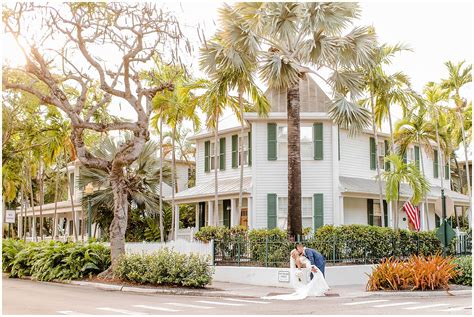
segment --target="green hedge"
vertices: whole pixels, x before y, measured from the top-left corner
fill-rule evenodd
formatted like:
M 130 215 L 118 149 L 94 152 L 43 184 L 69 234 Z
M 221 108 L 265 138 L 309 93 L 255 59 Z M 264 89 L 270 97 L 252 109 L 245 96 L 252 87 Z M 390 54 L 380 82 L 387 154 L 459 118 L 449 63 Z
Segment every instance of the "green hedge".
M 110 266 L 110 252 L 109 248 L 97 243 L 84 244 L 80 243 L 52 241 L 46 242 L 30 242 L 26 243 L 21 241 L 7 239 L 2 241 L 2 269 L 4 273 L 9 273 L 9 277 L 14 277 L 31 276 L 36 279 L 43 281 L 80 279 L 86 276 L 100 273 Z
M 121 279 L 127 281 L 141 284 L 164 285 L 173 285 L 191 287 L 203 287 L 211 282 L 212 278 L 212 269 L 209 265 L 209 259 L 205 257 L 194 254 L 187 255 L 178 253 L 167 249 L 163 249 L 151 254 L 139 255 L 141 254 L 124 255 L 118 261 L 113 273 Z
M 457 257 L 453 259 L 453 262 L 457 265 L 460 272 L 451 282 L 455 284 L 461 285 L 472 286 L 472 256 L 460 256 L 462 257 Z

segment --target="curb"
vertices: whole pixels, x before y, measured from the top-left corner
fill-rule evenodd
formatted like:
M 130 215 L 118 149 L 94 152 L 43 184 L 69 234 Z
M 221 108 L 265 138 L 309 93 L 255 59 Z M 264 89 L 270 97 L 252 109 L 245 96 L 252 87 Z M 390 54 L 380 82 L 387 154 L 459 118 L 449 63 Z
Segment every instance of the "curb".
M 441 290 L 439 291 L 384 291 L 370 292 L 364 297 L 377 297 L 394 296 L 392 295 L 403 297 L 434 297 L 449 296 L 453 296 L 472 295 L 472 290 L 453 290 L 449 291 Z

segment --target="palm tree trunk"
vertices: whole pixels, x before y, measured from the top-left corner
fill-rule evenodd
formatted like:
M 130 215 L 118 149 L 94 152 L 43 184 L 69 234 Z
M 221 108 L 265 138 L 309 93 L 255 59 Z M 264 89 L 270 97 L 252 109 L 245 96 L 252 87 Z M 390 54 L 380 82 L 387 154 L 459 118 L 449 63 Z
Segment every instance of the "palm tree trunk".
M 214 157 L 215 189 L 215 194 L 214 211 L 214 215 L 213 219 L 216 227 L 219 223 L 219 218 L 218 220 L 219 215 L 218 210 L 218 158 L 218 130 L 219 116 L 217 115 L 218 111 L 218 105 L 216 105 L 216 117 L 215 115 L 216 124 L 214 134 Z
M 36 230 L 36 219 L 34 201 L 33 189 L 32 185 L 31 174 L 29 171 L 29 169 L 27 169 L 28 173 L 28 177 L 30 193 L 30 197 L 32 212 L 32 229 L 33 227 L 32 234 L 32 239 L 33 241 L 37 241 Z
M 288 233 L 291 238 L 295 238 L 302 235 L 301 202 L 301 165 L 300 142 L 300 105 L 299 82 L 288 88 L 287 95 L 287 120 L 288 142 Z
M 435 126 L 436 126 L 435 130 L 436 134 L 436 138 L 438 151 L 438 161 L 440 162 L 441 168 L 441 188 L 444 188 L 444 157 L 445 156 L 441 155 L 441 149 L 439 135 L 438 125 L 436 122 Z
M 44 173 L 43 168 L 44 170 L 44 163 L 42 159 L 40 157 L 40 165 L 38 177 L 39 183 L 39 199 L 40 207 L 39 205 L 40 217 L 40 236 L 41 240 L 44 240 L 43 229 L 43 212 L 44 194 L 43 181 Z
M 55 176 L 55 185 L 54 204 L 54 216 L 53 220 L 54 224 L 52 230 L 53 228 L 53 239 L 54 241 L 57 237 L 57 226 L 58 228 L 57 219 L 57 207 L 58 197 L 59 185 L 60 171 L 59 158 L 58 158 L 56 175 Z
M 426 219 L 426 228 L 429 232 L 430 228 L 429 221 L 429 210 L 428 205 L 427 196 L 424 197 L 424 202 L 425 206 L 424 211 Z M 425 177 L 425 173 L 423 157 L 423 152 L 420 140 L 418 138 L 418 143 L 420 154 L 420 160 L 423 177 Z
M 78 233 L 76 219 L 76 213 L 75 209 L 74 204 L 73 190 L 75 189 L 74 179 L 73 178 L 73 183 L 71 187 L 70 179 L 67 166 L 66 162 L 66 173 L 68 179 L 69 191 L 69 196 L 71 204 L 72 215 L 73 219 L 73 229 L 74 241 L 78 241 Z M 65 163 L 66 161 L 67 163 L 66 154 L 64 151 L 63 156 L 64 154 Z
M 175 170 L 176 168 L 175 154 L 175 149 L 176 127 L 176 123 L 175 123 L 172 130 L 172 172 L 171 170 L 172 176 L 172 220 L 173 236 L 174 240 L 177 240 L 177 237 L 179 220 L 177 220 L 176 210 L 175 205 L 175 198 L 176 180 Z
M 160 177 L 159 179 L 160 183 L 159 208 L 159 220 L 160 236 L 160 240 L 163 244 L 164 240 L 164 235 L 163 214 L 163 162 L 163 119 L 161 116 L 160 121 L 160 173 Z
M 238 147 L 240 158 L 240 180 L 239 189 L 238 212 L 238 218 L 236 219 L 240 219 L 241 215 L 242 207 L 243 186 L 244 164 L 244 142 L 243 144 L 244 136 L 244 124 L 243 113 L 244 115 L 242 97 L 243 93 L 242 89 L 239 89 L 238 100 L 239 104 L 240 116 L 242 121 L 241 123 L 240 138 L 240 142 L 241 148 Z M 248 144 L 250 144 L 250 140 L 248 140 Z
M 391 143 L 391 153 L 396 153 L 395 150 L 395 144 L 393 130 L 391 114 L 390 110 L 390 108 L 388 112 L 389 124 L 390 131 Z
M 380 170 L 378 155 L 378 137 L 377 128 L 375 120 L 375 114 L 373 98 L 372 96 L 370 97 L 371 105 L 372 121 L 372 125 L 375 141 L 376 146 L 375 147 L 376 163 L 377 177 L 377 181 L 379 189 L 379 202 L 382 213 L 381 222 L 381 226 L 383 227 L 389 224 L 385 224 L 383 199 L 382 194 L 383 196 L 383 190 L 381 177 Z
M 23 222 L 24 224 L 23 217 L 23 212 L 25 207 L 24 203 L 23 194 L 23 185 L 21 185 L 20 194 L 21 195 L 20 218 L 18 224 L 19 222 L 19 228 L 21 225 L 21 230 L 22 231 L 18 230 L 18 238 L 21 239 L 24 231 L 24 227 Z
M 471 229 L 472 225 L 472 199 L 471 195 L 470 174 L 468 161 L 468 157 L 466 140 L 464 126 L 464 119 L 461 113 L 459 111 L 458 113 L 461 125 L 462 139 L 464 149 L 465 161 L 466 174 L 466 178 L 468 189 L 469 205 L 470 209 L 468 214 L 469 222 L 469 226 Z
M 128 201 L 127 186 L 122 165 L 112 163 L 112 168 L 110 174 L 110 179 L 114 200 L 114 216 L 110 228 L 110 244 L 111 252 L 112 268 L 115 265 L 118 258 L 125 253 L 125 235 L 127 226 L 128 214 Z M 104 275 L 108 275 L 106 270 Z
M 25 193 L 25 189 L 23 183 L 21 186 L 21 191 L 22 203 L 24 206 L 24 217 L 22 217 L 22 219 L 23 233 L 22 231 L 23 237 L 20 238 L 23 238 L 25 242 L 26 240 L 27 222 L 27 204 L 26 206 L 27 201 L 27 197 Z

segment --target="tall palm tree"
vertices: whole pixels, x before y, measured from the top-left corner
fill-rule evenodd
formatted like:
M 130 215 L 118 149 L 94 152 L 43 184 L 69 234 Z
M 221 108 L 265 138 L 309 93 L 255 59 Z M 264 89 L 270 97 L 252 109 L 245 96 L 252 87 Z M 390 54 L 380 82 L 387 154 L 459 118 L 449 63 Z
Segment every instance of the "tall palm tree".
M 192 92 L 192 90 L 200 87 L 193 78 L 187 75 L 185 69 L 174 66 L 165 66 L 169 68 L 165 73 L 174 73 L 175 85 L 173 91 L 166 90 L 161 93 L 156 95 L 153 99 L 153 105 L 155 113 L 151 120 L 152 124 L 156 125 L 157 119 L 163 120 L 167 126 L 171 128 L 172 142 L 172 164 L 171 168 L 172 198 L 172 235 L 176 240 L 179 227 L 179 215 L 177 215 L 177 209 L 175 205 L 176 177 L 176 138 L 177 130 L 184 120 L 190 120 L 193 124 L 195 129 L 199 129 L 200 121 L 196 111 L 198 104 L 198 98 Z M 160 129 L 160 135 L 162 138 L 162 129 Z
M 393 153 L 385 158 L 385 162 L 390 162 L 393 168 L 388 171 L 384 171 L 382 175 L 383 178 L 386 183 L 386 190 L 387 200 L 395 206 L 395 214 L 398 215 L 398 203 L 400 195 L 400 183 L 407 183 L 413 192 L 411 199 L 410 199 L 413 204 L 418 204 L 426 195 L 430 188 L 430 185 L 426 178 L 422 175 L 419 169 L 412 163 L 405 163 L 399 155 Z M 395 229 L 398 229 L 398 222 L 395 222 Z
M 458 118 L 460 121 L 461 133 L 465 159 L 466 175 L 470 208 L 469 217 L 471 218 L 469 222 L 470 226 L 472 226 L 472 203 L 470 179 L 470 174 L 468 162 L 467 145 L 465 132 L 463 111 L 467 106 L 467 101 L 461 97 L 460 92 L 461 88 L 467 84 L 472 82 L 472 64 L 464 66 L 465 61 L 462 61 L 456 64 L 450 61 L 444 63 L 448 69 L 448 78 L 443 80 L 441 84 L 443 88 L 449 89 L 451 99 L 453 99 Z
M 294 237 L 302 234 L 301 211 L 301 165 L 299 124 L 300 120 L 299 86 L 302 79 L 311 73 L 324 79 L 337 92 L 342 92 L 344 97 L 348 94 L 353 100 L 363 88 L 362 76 L 353 69 L 357 66 L 370 64 L 370 53 L 375 43 L 375 36 L 370 28 L 356 27 L 345 36 L 341 34 L 361 12 L 356 3 L 325 3 L 262 2 L 258 3 L 237 3 L 232 6 L 233 19 L 244 32 L 235 32 L 234 41 L 247 43 L 253 47 L 270 47 L 267 51 L 257 50 L 261 76 L 271 89 L 286 90 L 287 100 L 288 148 L 288 234 Z M 324 67 L 332 72 L 330 77 L 326 79 L 313 69 Z M 338 104 L 348 105 L 349 101 Z
M 238 207 L 240 216 L 242 207 L 244 163 L 244 137 L 245 121 L 243 120 L 244 112 L 244 96 L 248 95 L 259 115 L 267 116 L 270 106 L 267 100 L 255 82 L 255 73 L 257 69 L 257 46 L 247 41 L 248 32 L 239 27 L 239 21 L 234 19 L 234 12 L 229 5 L 225 4 L 219 11 L 221 17 L 220 22 L 220 29 L 211 41 L 207 42 L 201 50 L 200 66 L 214 81 L 218 81 L 221 73 L 228 79 L 229 90 L 236 89 L 238 96 L 239 112 L 237 115 L 241 120 L 241 126 L 239 140 L 240 171 Z
M 426 120 L 426 109 L 422 108 L 416 113 L 413 111 L 409 113 L 406 117 L 396 123 L 395 128 L 395 137 L 400 149 L 399 154 L 402 155 L 406 153 L 407 147 L 411 144 L 417 144 L 420 151 L 420 158 L 421 172 L 424 178 L 425 174 L 424 162 L 422 152 L 424 148 L 427 153 L 433 153 L 432 147 L 430 142 L 436 140 L 435 128 L 431 122 Z M 423 219 L 426 219 L 427 228 L 429 231 L 428 202 L 425 196 L 424 207 L 425 214 Z M 398 219 L 398 214 L 396 214 L 396 215 Z

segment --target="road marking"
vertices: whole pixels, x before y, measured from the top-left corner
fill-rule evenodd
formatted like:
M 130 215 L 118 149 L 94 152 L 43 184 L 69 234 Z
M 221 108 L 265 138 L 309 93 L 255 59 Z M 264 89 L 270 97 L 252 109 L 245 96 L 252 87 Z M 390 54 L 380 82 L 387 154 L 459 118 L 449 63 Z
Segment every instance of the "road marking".
M 202 306 L 194 305 L 190 304 L 178 303 L 166 303 L 164 304 L 171 305 L 179 307 L 193 308 L 206 309 L 212 309 L 216 307 Z
M 389 307 L 396 306 L 409 305 L 414 304 L 418 304 L 418 302 L 403 302 L 399 303 L 394 303 L 390 304 L 376 305 L 371 307 L 378 308 Z
M 430 305 L 419 306 L 411 307 L 406 307 L 402 309 L 409 310 L 415 310 L 429 308 L 444 306 L 448 306 L 448 304 L 434 304 Z
M 141 312 L 131 311 L 123 309 L 118 309 L 107 307 L 99 307 L 98 310 L 108 311 L 116 313 L 124 314 L 129 315 L 147 315 L 147 313 Z
M 446 312 L 459 311 L 467 309 L 470 309 L 470 307 L 455 307 L 453 308 L 452 308 L 441 310 L 440 311 Z
M 229 306 L 244 306 L 244 304 L 234 303 L 227 303 L 211 301 L 201 300 L 203 301 L 196 301 L 196 302 L 208 304 L 220 305 Z
M 161 311 L 172 312 L 177 312 L 181 310 L 179 310 L 174 309 L 159 307 L 155 306 L 143 305 L 133 305 L 133 307 L 148 309 Z
M 386 302 L 389 300 L 370 300 L 372 301 L 367 301 L 357 302 L 345 303 L 341 305 L 344 305 L 350 306 L 355 305 L 368 304 L 382 302 Z
M 239 302 L 249 303 L 264 304 L 269 304 L 272 302 L 265 301 L 267 302 L 263 301 L 247 300 L 240 299 L 226 298 L 222 298 L 225 300 Z
M 85 314 L 73 311 L 57 311 L 57 313 L 67 315 L 87 315 Z

